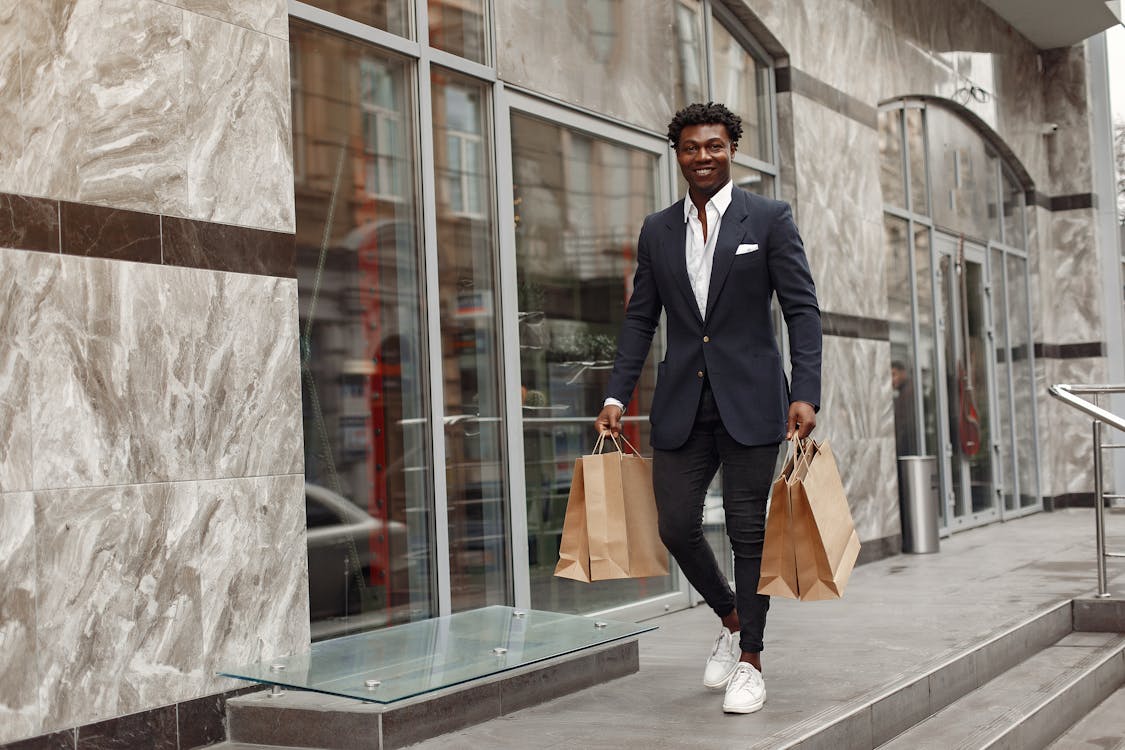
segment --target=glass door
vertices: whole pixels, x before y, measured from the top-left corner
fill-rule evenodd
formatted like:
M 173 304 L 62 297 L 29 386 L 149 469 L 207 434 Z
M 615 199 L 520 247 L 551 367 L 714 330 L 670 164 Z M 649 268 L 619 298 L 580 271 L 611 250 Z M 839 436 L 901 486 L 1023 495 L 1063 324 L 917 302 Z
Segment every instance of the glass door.
M 575 459 L 591 450 L 595 438 L 591 423 L 603 404 L 635 267 L 637 235 L 644 217 L 668 203 L 668 147 L 662 139 L 615 126 L 524 96 L 509 94 L 513 215 L 512 222 L 517 311 L 512 329 L 518 336 L 518 372 L 510 372 L 509 392 L 518 393 L 522 423 L 523 485 L 525 489 L 529 602 L 532 608 L 564 612 L 591 613 L 642 605 L 655 613 L 688 604 L 676 576 L 585 584 L 553 577 Z M 650 454 L 648 412 L 663 346 L 658 335 L 625 417 L 624 436 L 644 454 Z
M 993 428 L 993 336 L 989 315 L 988 262 L 985 248 L 975 243 L 935 232 L 935 283 L 940 342 L 944 419 L 939 420 L 944 448 L 943 484 L 946 525 L 951 528 L 964 527 L 995 520 L 999 517 L 995 455 L 999 448 Z

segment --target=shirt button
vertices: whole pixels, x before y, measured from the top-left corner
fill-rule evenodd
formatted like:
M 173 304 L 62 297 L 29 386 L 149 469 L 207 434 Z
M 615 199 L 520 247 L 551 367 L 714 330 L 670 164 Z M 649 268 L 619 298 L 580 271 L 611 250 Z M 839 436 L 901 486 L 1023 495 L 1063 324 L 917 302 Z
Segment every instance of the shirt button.
M 700 371 L 697 371 L 697 377 L 702 378 L 704 377 L 704 373 L 702 370 L 698 370 Z
M 705 343 L 709 343 L 710 341 L 710 337 L 705 335 L 703 338 L 703 342 Z

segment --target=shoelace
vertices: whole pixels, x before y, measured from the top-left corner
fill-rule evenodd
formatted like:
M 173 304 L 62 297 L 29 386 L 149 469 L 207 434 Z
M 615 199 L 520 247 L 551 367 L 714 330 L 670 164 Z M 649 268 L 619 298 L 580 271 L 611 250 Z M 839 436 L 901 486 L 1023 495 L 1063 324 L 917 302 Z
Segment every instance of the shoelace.
M 714 644 L 713 649 L 711 655 L 713 657 L 717 655 L 720 649 L 724 642 L 728 637 L 725 633 L 721 633 Z
M 731 688 L 735 690 L 741 689 L 744 685 L 752 679 L 753 667 L 749 666 L 745 668 L 740 665 L 736 670 L 731 679 Z

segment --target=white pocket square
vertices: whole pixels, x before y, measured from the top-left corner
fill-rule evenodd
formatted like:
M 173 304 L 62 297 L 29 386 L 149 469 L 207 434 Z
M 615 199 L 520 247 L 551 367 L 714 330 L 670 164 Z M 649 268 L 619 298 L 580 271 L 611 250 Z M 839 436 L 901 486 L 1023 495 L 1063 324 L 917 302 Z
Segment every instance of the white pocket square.
M 735 255 L 740 255 L 757 251 L 760 247 L 756 244 L 742 244 L 737 247 Z

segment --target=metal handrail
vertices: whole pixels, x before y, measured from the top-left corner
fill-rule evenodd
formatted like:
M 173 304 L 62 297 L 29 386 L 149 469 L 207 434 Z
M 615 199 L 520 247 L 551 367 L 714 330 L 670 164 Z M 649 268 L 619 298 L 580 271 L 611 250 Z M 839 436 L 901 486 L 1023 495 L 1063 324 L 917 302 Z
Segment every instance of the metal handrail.
M 1055 384 L 1048 387 L 1049 394 L 1093 418 L 1092 424 L 1095 496 L 1094 500 L 1095 508 L 1096 543 L 1098 584 L 1097 598 L 1105 598 L 1109 596 L 1107 578 L 1106 562 L 1109 557 L 1125 558 L 1125 553 L 1110 552 L 1106 550 L 1105 535 L 1105 495 L 1103 483 L 1102 450 L 1108 447 L 1118 448 L 1116 444 L 1102 445 L 1102 427 L 1105 423 L 1125 433 L 1125 419 L 1102 408 L 1098 404 L 1079 398 L 1077 394 L 1093 394 L 1096 398 L 1102 394 L 1114 394 L 1125 393 L 1125 385 L 1090 384 L 1086 385 Z

